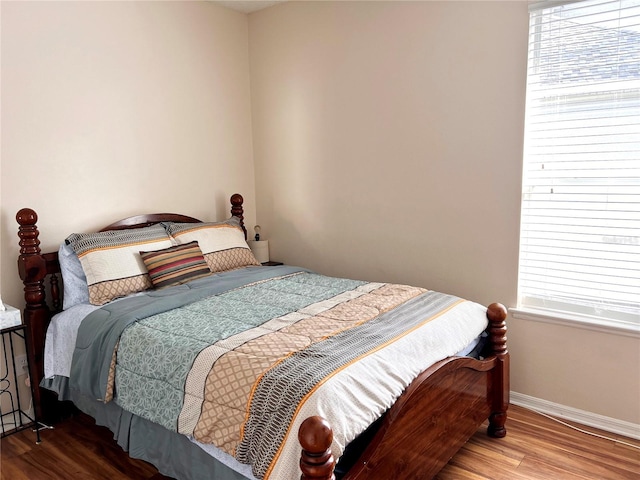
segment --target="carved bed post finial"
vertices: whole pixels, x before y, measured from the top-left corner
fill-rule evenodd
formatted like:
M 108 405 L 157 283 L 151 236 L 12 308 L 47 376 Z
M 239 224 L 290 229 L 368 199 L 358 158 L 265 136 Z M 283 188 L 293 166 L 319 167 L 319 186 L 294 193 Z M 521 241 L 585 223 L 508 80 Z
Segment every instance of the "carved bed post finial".
M 488 435 L 500 438 L 506 435 L 505 425 L 507 417 L 507 411 L 509 404 L 509 355 L 507 347 L 507 329 L 506 325 L 507 309 L 502 304 L 494 303 L 487 308 L 487 317 L 489 321 L 488 335 L 489 334 L 490 353 L 496 356 L 496 367 L 492 370 L 490 378 L 490 389 L 491 411 L 489 419 Z
M 18 268 L 20 277 L 24 283 L 25 298 L 27 305 L 27 309 L 38 308 L 44 305 L 45 299 L 44 278 L 46 274 L 46 266 L 41 254 L 39 236 L 39 232 L 36 224 L 38 217 L 34 210 L 27 208 L 23 208 L 16 215 L 16 219 L 19 225 L 18 234 L 19 238 L 20 254 L 18 262 Z
M 244 224 L 244 219 L 243 212 L 244 214 L 243 205 L 243 197 L 238 193 L 236 193 L 231 196 L 230 201 L 232 206 L 231 211 L 232 216 L 237 216 L 240 220 L 240 224 L 244 232 L 245 238 L 247 240 L 247 231 Z
M 41 252 L 39 245 L 39 233 L 36 224 L 38 217 L 34 210 L 27 208 L 22 208 L 16 215 L 16 219 L 19 225 L 18 235 L 20 239 L 19 243 L 20 247 L 20 254 L 40 254 Z
M 326 420 L 318 416 L 313 416 L 304 420 L 299 429 L 298 438 L 302 448 L 302 452 L 300 462 L 300 466 L 302 473 L 301 480 L 335 480 L 334 472 L 335 460 L 330 449 L 333 438 L 333 433 L 330 426 Z
M 507 314 L 507 310 L 504 305 L 497 303 L 492 303 L 487 309 L 487 317 L 489 320 L 489 329 L 490 343 L 492 347 L 492 353 L 496 354 L 496 355 L 509 353 L 506 345 L 507 339 L 506 335 L 507 331 L 506 322 Z

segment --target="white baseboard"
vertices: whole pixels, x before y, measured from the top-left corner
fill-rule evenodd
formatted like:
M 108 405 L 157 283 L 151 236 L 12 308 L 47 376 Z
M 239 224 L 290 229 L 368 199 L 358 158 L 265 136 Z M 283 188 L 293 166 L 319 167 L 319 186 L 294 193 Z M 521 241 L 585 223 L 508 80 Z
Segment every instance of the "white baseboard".
M 552 416 L 568 420 L 616 434 L 640 440 L 640 424 L 636 424 L 559 404 L 516 392 L 510 392 L 511 402 L 512 404 L 539 411 Z

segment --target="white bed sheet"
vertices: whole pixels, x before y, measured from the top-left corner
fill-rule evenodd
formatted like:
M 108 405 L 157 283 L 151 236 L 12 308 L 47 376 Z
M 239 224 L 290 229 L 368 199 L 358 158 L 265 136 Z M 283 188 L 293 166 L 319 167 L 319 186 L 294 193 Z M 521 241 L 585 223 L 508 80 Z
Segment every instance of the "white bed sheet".
M 45 349 L 44 354 L 44 374 L 45 378 L 50 378 L 54 376 L 60 376 L 69 377 L 71 368 L 72 357 L 80 324 L 85 317 L 100 307 L 89 304 L 77 304 L 55 315 L 52 319 L 46 333 Z

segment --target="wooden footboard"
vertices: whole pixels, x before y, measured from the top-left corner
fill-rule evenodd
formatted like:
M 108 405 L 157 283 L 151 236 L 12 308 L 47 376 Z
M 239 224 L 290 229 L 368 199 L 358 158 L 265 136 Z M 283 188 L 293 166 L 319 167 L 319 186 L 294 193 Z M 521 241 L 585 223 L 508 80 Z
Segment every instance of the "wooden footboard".
M 344 480 L 362 480 L 366 479 L 387 480 L 402 478 L 429 479 L 435 476 L 485 420 L 489 419 L 488 435 L 502 438 L 506 433 L 505 424 L 509 398 L 509 356 L 506 345 L 506 308 L 499 304 L 493 304 L 487 309 L 489 341 L 486 350 L 486 358 L 482 360 L 459 357 L 450 357 L 435 364 L 421 374 L 406 390 L 385 416 L 378 431 L 353 467 L 344 476 Z M 332 480 L 335 462 L 330 450 L 333 435 L 330 425 L 321 417 L 312 417 L 304 421 L 299 430 L 299 440 L 303 449 L 301 460 L 302 480 Z

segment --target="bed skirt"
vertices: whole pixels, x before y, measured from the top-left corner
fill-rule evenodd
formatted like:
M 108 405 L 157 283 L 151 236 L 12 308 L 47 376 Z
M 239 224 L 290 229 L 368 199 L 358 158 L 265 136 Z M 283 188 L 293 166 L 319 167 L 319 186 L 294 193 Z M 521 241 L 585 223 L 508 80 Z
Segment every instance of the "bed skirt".
M 162 474 L 182 480 L 245 480 L 248 478 L 210 455 L 183 435 L 168 430 L 163 427 L 121 409 L 115 402 L 104 403 L 69 390 L 67 377 L 56 376 L 41 381 L 41 386 L 57 393 L 59 400 L 71 400 L 78 409 L 95 419 L 97 425 L 104 426 L 111 430 L 118 445 L 133 458 L 144 460 L 154 465 Z

